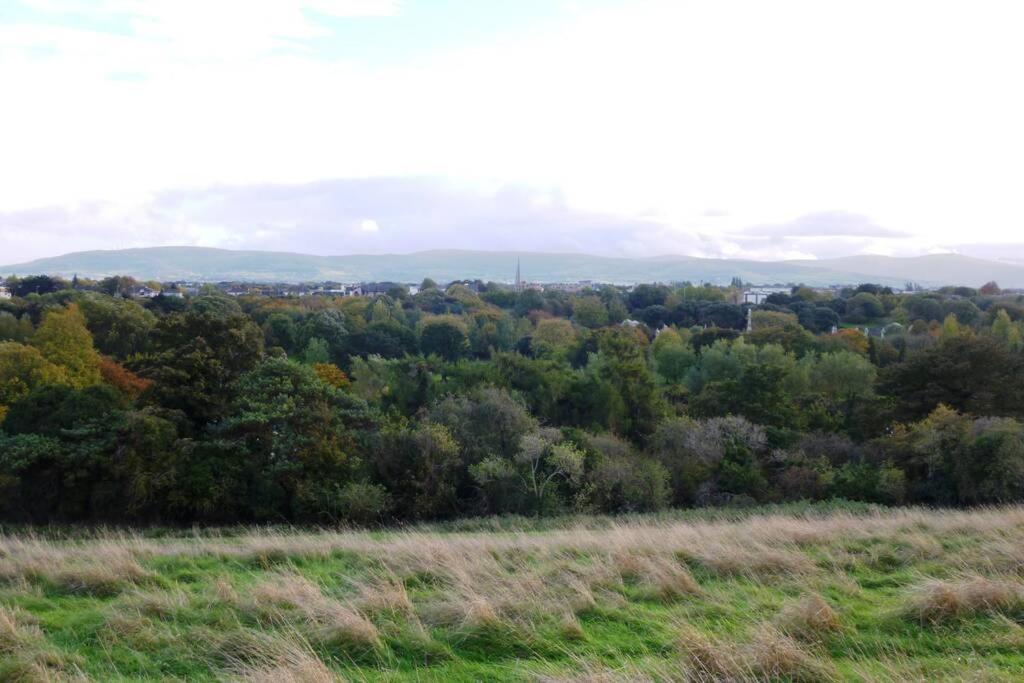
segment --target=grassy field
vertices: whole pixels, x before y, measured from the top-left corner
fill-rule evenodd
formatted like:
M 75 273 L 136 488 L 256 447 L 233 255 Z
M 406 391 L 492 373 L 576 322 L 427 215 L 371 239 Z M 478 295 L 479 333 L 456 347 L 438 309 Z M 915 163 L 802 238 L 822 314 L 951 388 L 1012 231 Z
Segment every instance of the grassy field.
M 1022 680 L 1024 672 L 1024 507 L 961 511 L 846 509 L 808 507 L 737 513 L 683 514 L 618 520 L 579 518 L 540 523 L 504 521 L 386 532 L 251 530 L 158 535 L 17 530 L 0 535 L 0 680 L 134 680 L 369 681 L 912 680 Z

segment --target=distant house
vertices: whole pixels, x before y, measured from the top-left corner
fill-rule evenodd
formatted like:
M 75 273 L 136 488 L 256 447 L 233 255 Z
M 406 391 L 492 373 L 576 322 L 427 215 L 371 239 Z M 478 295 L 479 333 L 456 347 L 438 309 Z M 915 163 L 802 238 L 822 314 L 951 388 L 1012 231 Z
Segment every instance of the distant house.
M 146 286 L 142 286 L 138 288 L 133 293 L 133 295 L 138 298 L 154 298 L 160 295 L 160 290 L 153 289 Z
M 9 299 L 13 297 L 9 289 L 4 285 L 0 285 L 0 299 Z
M 787 287 L 761 287 L 744 290 L 742 303 L 747 304 L 759 305 L 765 302 L 770 295 L 778 293 L 789 294 L 791 290 Z

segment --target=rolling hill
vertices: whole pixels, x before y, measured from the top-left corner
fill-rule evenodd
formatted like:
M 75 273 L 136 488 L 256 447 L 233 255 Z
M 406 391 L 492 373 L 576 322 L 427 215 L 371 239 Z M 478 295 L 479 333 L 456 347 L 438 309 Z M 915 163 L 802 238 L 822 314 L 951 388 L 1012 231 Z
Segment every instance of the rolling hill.
M 524 280 L 543 282 L 595 281 L 622 283 L 676 281 L 727 283 L 735 276 L 756 284 L 781 284 L 802 283 L 813 286 L 875 282 L 899 287 L 910 280 L 925 286 L 952 285 L 978 286 L 993 279 L 1005 287 L 1024 288 L 1024 266 L 978 259 L 952 253 L 906 258 L 866 255 L 827 260 L 760 261 L 671 256 L 647 258 L 610 257 L 565 253 L 435 250 L 407 254 L 322 256 L 287 252 L 239 251 L 197 247 L 155 247 L 133 249 L 79 252 L 0 267 L 0 275 L 54 274 L 69 277 L 75 274 L 92 278 L 118 274 L 156 280 L 298 282 L 330 280 L 347 282 L 370 281 L 418 282 L 427 276 L 442 282 L 457 279 L 512 281 L 517 259 L 521 261 Z

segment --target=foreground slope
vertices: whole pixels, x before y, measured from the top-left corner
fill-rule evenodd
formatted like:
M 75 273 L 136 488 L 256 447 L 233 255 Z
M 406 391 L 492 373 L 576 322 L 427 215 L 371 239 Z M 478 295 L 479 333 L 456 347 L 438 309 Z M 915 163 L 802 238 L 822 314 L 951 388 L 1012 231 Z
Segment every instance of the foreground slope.
M 813 508 L 715 520 L 690 515 L 622 520 L 581 519 L 541 531 L 292 532 L 275 530 L 149 538 L 123 533 L 48 541 L 27 533 L 0 537 L 0 680 L 233 679 L 267 681 L 387 680 L 391 681 L 554 680 L 1019 680 L 1024 673 L 1024 586 L 1018 573 L 1024 564 L 1024 506 L 966 512 Z
M 901 287 L 909 280 L 925 286 L 958 285 L 977 286 L 994 279 L 1005 287 L 1024 287 L 1024 266 L 946 254 L 907 258 L 859 256 L 835 260 L 766 262 L 734 259 L 716 259 L 676 256 L 649 258 L 603 257 L 583 254 L 452 250 L 423 251 L 409 254 L 324 256 L 284 252 L 240 251 L 195 247 L 156 247 L 152 248 L 81 252 L 0 267 L 0 275 L 47 274 L 96 278 L 114 275 L 129 275 L 139 279 L 221 281 L 299 282 L 331 280 L 348 282 L 365 281 L 419 282 L 427 276 L 444 283 L 458 279 L 480 279 L 486 281 L 511 281 L 518 260 L 526 280 L 544 282 L 564 282 L 584 280 L 619 283 L 688 281 L 727 284 L 736 276 L 755 284 L 800 283 L 815 286 L 872 282 Z

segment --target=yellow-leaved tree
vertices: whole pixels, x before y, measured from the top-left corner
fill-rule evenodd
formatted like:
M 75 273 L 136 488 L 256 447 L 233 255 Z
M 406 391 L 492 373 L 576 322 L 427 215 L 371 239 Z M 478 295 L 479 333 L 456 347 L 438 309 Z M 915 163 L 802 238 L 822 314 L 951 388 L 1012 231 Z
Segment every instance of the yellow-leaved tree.
M 32 345 L 38 349 L 47 360 L 65 370 L 67 384 L 76 388 L 80 388 L 101 383 L 101 358 L 93 345 L 93 338 L 86 325 L 85 319 L 77 305 L 71 304 L 67 308 L 51 310 L 45 313 L 42 321 L 32 338 Z
M 66 384 L 66 371 L 45 359 L 38 349 L 15 342 L 0 342 L 0 422 L 6 413 L 9 406 L 37 387 L 46 384 Z

